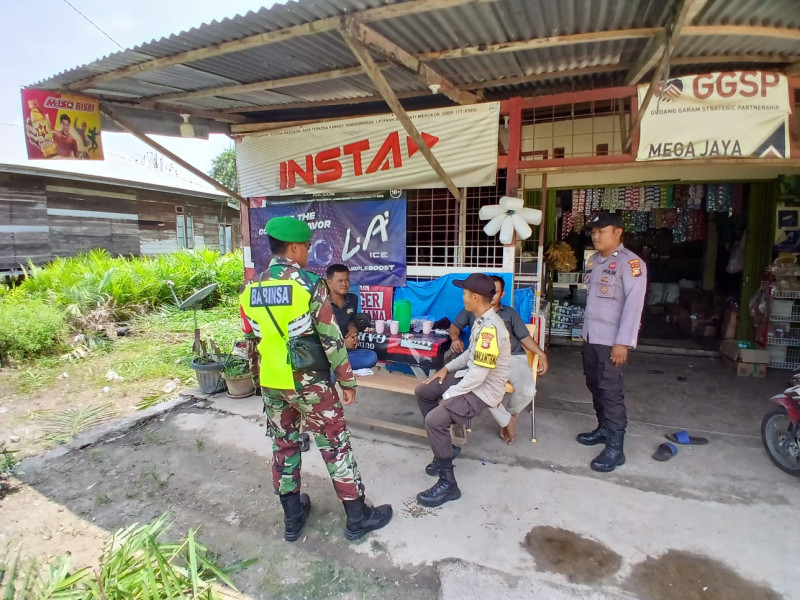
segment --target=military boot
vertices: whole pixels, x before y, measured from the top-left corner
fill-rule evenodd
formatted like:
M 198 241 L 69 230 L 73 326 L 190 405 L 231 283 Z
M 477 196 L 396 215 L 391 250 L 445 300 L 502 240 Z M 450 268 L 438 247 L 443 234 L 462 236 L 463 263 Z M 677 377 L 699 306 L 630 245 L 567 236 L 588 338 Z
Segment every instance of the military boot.
M 452 465 L 452 461 L 440 461 L 439 466 L 439 478 L 436 484 L 432 487 L 416 495 L 419 504 L 426 507 L 438 507 L 446 502 L 456 500 L 461 497 L 461 492 L 455 479 Z M 446 467 L 443 463 L 447 463 Z
M 602 453 L 591 462 L 590 466 L 592 470 L 600 472 L 611 472 L 618 466 L 624 465 L 625 461 L 625 456 L 623 450 L 625 431 L 607 431 L 607 437 L 606 446 Z
M 387 504 L 375 507 L 366 506 L 363 495 L 361 498 L 351 501 L 342 501 L 347 517 L 347 522 L 345 532 L 345 537 L 349 540 L 355 540 L 361 538 L 365 533 L 382 528 L 391 520 L 393 513 L 391 505 Z
M 432 461 L 425 467 L 425 471 L 427 475 L 435 477 L 439 475 L 439 465 L 435 456 Z M 453 445 L 453 459 L 457 458 L 461 454 L 462 447 Z
M 284 540 L 291 542 L 296 541 L 299 537 L 302 529 L 310 512 L 311 507 L 310 498 L 306 493 L 294 492 L 280 495 L 280 501 L 283 508 L 285 517 L 284 520 L 285 525 Z
M 604 443 L 606 443 L 608 431 L 603 423 L 598 423 L 598 426 L 593 431 L 580 433 L 575 437 L 580 444 L 589 446 Z

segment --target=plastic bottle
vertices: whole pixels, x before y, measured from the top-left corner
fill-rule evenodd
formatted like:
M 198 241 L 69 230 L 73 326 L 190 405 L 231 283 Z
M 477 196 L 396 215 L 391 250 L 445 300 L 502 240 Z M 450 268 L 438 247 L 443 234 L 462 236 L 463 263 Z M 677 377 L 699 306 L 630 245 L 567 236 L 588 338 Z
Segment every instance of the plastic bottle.
M 30 113 L 31 127 L 36 131 L 38 146 L 45 158 L 50 158 L 56 154 L 56 146 L 54 141 L 50 124 L 47 118 L 41 113 L 37 100 L 29 100 L 28 105 Z

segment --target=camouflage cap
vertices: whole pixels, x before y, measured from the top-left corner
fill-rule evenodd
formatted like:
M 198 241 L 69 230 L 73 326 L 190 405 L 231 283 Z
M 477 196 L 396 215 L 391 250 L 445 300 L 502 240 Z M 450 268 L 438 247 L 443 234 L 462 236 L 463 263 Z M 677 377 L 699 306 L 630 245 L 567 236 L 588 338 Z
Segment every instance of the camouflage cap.
M 305 243 L 312 237 L 312 231 L 307 223 L 292 217 L 286 216 L 271 218 L 266 225 L 266 231 L 269 236 L 278 240 L 289 243 Z

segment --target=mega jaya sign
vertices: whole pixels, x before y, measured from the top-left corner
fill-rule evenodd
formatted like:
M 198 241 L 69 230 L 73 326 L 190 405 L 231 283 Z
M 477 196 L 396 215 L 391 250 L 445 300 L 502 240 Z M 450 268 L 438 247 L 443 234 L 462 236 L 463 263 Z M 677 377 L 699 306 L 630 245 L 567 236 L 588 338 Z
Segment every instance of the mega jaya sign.
M 734 157 L 789 158 L 789 120 L 791 113 L 787 78 L 784 74 L 761 71 L 737 71 L 696 75 L 670 79 L 662 85 L 650 102 L 642 119 L 637 161 Z M 640 108 L 648 86 L 642 85 L 638 89 Z

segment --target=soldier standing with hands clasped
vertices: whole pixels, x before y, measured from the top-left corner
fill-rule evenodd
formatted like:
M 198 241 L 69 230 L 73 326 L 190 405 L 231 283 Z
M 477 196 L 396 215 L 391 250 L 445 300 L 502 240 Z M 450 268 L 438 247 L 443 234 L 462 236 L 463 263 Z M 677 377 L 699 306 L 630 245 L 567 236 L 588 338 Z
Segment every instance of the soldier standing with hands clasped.
M 365 504 L 364 488 L 350 444 L 350 433 L 345 424 L 342 404 L 331 381 L 331 368 L 342 390 L 344 404 L 353 404 L 356 396 L 356 383 L 348 358 L 343 338 L 336 322 L 325 282 L 315 274 L 305 271 L 312 232 L 307 223 L 290 217 L 275 217 L 267 223 L 266 228 L 273 257 L 267 270 L 258 281 L 247 285 L 239 298 L 246 317 L 258 325 L 261 337 L 258 348 L 261 358 L 260 379 L 269 434 L 273 442 L 273 484 L 284 511 L 285 540 L 297 541 L 311 508 L 309 495 L 301 492 L 301 456 L 300 423 L 302 416 L 313 434 L 338 497 L 343 503 L 347 518 L 345 535 L 348 540 L 358 539 L 367 532 L 385 526 L 392 517 L 392 506 L 371 507 Z M 286 339 L 300 336 L 317 336 L 328 359 L 317 369 L 295 370 L 290 362 Z
M 629 351 L 636 347 L 647 286 L 646 266 L 637 255 L 625 248 L 622 243 L 623 223 L 620 214 L 606 213 L 598 216 L 586 224 L 585 230 L 591 230 L 591 238 L 596 252 L 586 262 L 585 282 L 587 286 L 587 299 L 583 332 L 583 364 L 586 384 L 592 395 L 598 426 L 593 431 L 578 434 L 577 441 L 584 445 L 606 444 L 604 451 L 591 462 L 591 470 L 609 472 L 625 463 L 623 444 L 627 421 L 623 390 L 624 377 Z

